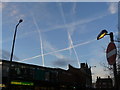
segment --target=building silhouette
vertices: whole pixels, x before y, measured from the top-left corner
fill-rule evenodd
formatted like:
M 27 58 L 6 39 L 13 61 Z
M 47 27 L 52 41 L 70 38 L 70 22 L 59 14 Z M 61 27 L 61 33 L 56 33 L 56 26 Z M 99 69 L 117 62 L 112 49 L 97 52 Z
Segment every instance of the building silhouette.
M 105 89 L 113 88 L 113 84 L 112 80 L 108 75 L 108 78 L 103 78 L 97 77 L 96 86 L 96 88 L 100 88 L 104 89 L 107 88 Z
M 45 67 L 34 65 L 22 63 L 16 62 L 12 62 L 11 69 L 10 68 L 9 70 L 10 62 L 6 60 L 0 60 L 0 66 L 2 66 L 2 85 L 1 83 L 2 90 L 9 90 L 9 87 L 12 87 L 12 90 L 58 90 L 77 90 L 85 88 L 91 88 L 92 86 L 92 81 L 91 70 L 88 66 L 87 63 L 81 63 L 81 68 L 76 68 L 70 65 L 69 66 L 68 70 L 66 70 L 58 68 L 53 68 Z M 11 73 L 9 73 L 10 71 L 11 70 Z

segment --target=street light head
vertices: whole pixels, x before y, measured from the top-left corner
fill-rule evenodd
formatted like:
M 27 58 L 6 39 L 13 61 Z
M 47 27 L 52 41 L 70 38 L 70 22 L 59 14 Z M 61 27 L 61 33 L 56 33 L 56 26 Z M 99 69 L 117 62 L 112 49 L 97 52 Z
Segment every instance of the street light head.
M 20 18 L 19 23 L 23 22 L 22 18 L 21 20 Z
M 97 35 L 97 40 L 101 39 L 102 38 L 106 35 L 107 35 L 108 31 L 107 33 L 107 30 L 102 30 L 98 36 Z

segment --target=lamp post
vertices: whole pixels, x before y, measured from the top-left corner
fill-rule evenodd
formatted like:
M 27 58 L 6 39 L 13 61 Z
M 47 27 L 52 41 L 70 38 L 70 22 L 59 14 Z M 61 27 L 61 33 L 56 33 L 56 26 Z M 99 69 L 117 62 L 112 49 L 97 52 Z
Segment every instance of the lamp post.
M 10 58 L 9 71 L 8 78 L 10 89 L 11 90 L 11 84 L 10 86 L 11 79 L 10 81 L 11 72 L 11 68 L 13 56 L 14 48 L 15 40 L 16 38 L 17 28 L 22 21 L 23 23 L 23 20 L 21 18 L 15 28 L 14 36 L 13 41 L 11 54 Z
M 108 34 L 108 31 L 106 30 L 102 30 L 98 36 L 97 35 L 97 40 L 98 40 L 104 37 L 105 35 L 109 35 L 110 36 L 110 41 L 113 42 L 114 42 L 114 37 L 113 32 L 111 32 Z M 113 65 L 114 80 L 115 82 L 114 88 L 115 86 L 116 90 L 118 90 L 118 86 L 117 77 L 117 73 L 116 64 L 116 60 Z
M 11 54 L 10 58 L 10 62 L 12 62 L 13 55 L 14 49 L 15 40 L 16 38 L 17 28 L 20 23 L 24 21 L 22 20 L 21 18 L 15 28 L 14 36 L 13 41 Z

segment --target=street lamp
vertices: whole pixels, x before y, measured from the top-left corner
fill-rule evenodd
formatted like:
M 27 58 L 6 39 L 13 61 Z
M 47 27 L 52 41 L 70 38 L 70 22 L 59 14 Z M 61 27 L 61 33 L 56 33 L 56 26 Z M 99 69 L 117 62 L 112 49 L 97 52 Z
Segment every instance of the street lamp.
M 102 38 L 106 35 L 107 35 L 108 32 L 106 30 L 102 30 L 98 36 L 97 35 L 97 40 L 101 39 Z
M 20 23 L 24 21 L 22 20 L 21 18 L 15 28 L 14 36 L 13 41 L 11 54 L 10 58 L 10 62 L 12 62 L 13 55 L 14 49 L 15 40 L 17 31 L 17 28 Z
M 114 42 L 113 36 L 113 32 L 111 32 L 108 34 L 108 31 L 106 30 L 102 30 L 98 36 L 97 35 L 97 40 L 101 39 L 102 38 L 106 35 L 111 35 L 110 36 L 110 41 L 113 42 Z
M 102 38 L 106 35 L 108 35 L 110 36 L 110 41 L 113 42 L 114 42 L 113 36 L 114 38 L 113 33 L 114 32 L 111 32 L 108 34 L 108 31 L 106 30 L 102 30 L 98 36 L 97 35 L 97 40 L 101 39 Z M 117 76 L 117 75 L 116 62 L 116 60 L 114 64 L 113 65 L 114 70 L 113 68 L 114 75 L 115 85 L 116 90 L 117 89 L 118 89 Z
M 14 36 L 13 41 L 11 54 L 10 59 L 9 69 L 8 80 L 10 87 L 9 86 L 10 90 L 11 90 L 11 84 L 10 86 L 11 79 L 10 81 L 11 72 L 11 68 L 13 56 L 14 48 L 15 40 L 16 38 L 17 28 L 22 21 L 23 23 L 23 20 L 21 18 L 15 28 Z

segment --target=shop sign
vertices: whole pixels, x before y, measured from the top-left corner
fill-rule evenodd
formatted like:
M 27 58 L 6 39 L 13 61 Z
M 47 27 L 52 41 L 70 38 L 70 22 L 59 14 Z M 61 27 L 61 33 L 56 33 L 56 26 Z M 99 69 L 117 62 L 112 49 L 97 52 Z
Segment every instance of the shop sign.
M 22 85 L 33 86 L 35 84 L 32 82 L 25 82 L 15 81 L 11 81 L 11 84 L 16 85 Z

